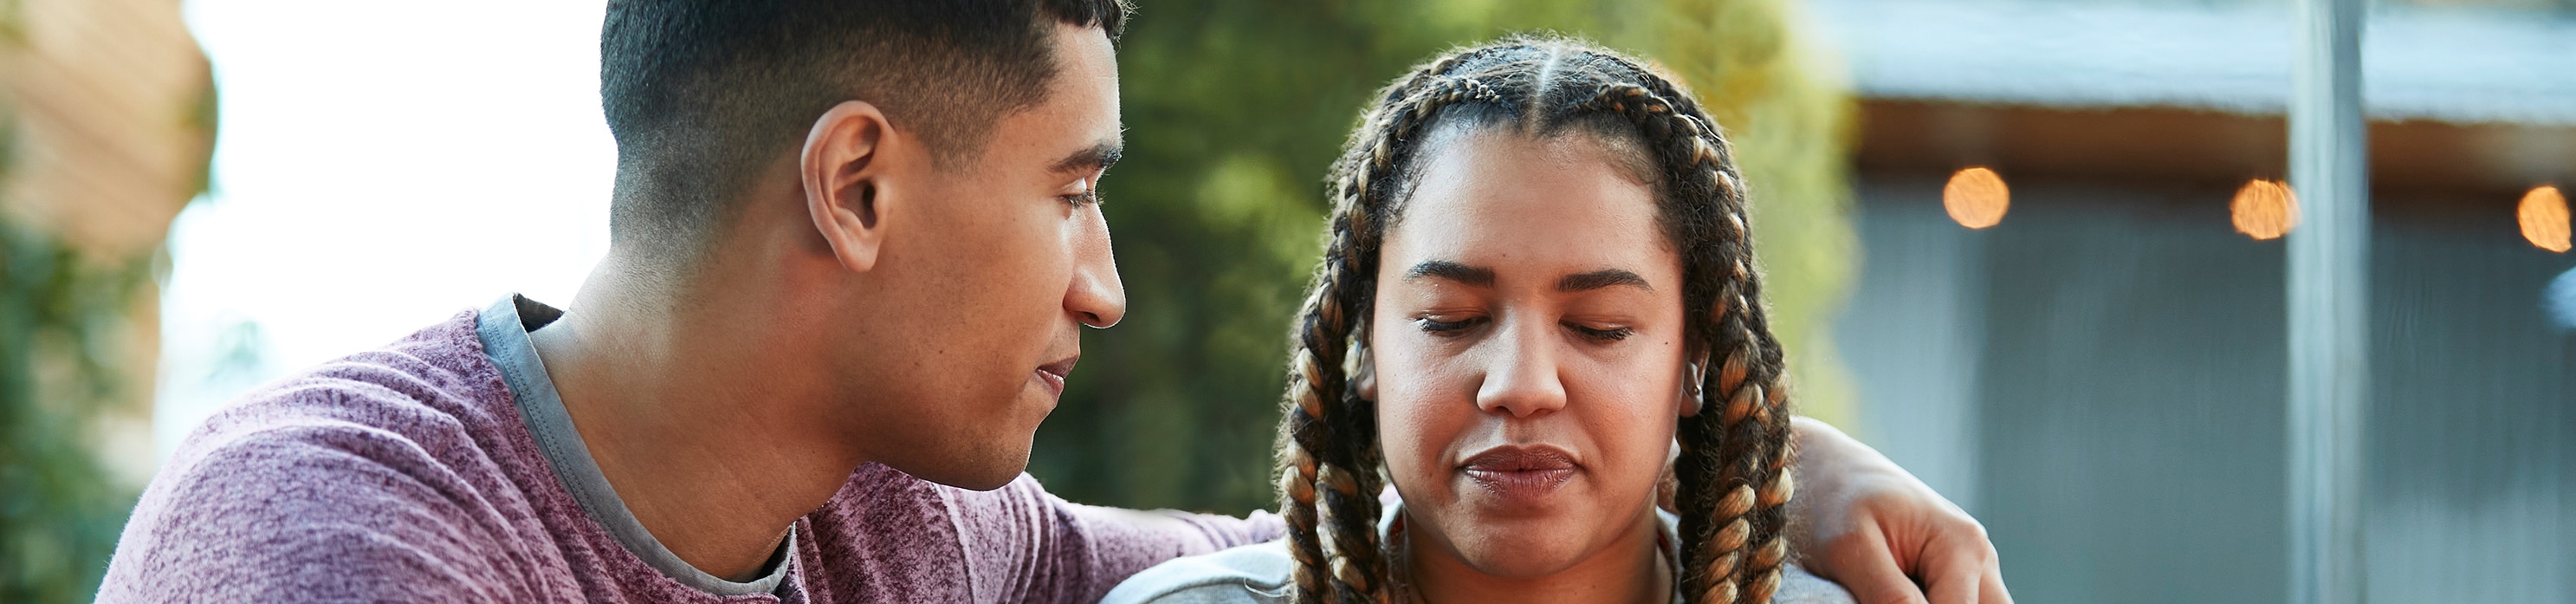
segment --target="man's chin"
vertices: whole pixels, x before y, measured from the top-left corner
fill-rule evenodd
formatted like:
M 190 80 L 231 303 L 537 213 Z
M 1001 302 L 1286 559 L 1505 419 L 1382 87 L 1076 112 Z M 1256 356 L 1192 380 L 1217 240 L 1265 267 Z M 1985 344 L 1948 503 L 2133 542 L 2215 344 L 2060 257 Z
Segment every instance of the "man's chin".
M 1019 402 L 1025 411 L 1035 413 L 1038 420 L 1042 420 L 1054 410 L 1061 402 L 1061 393 L 1040 382 L 1040 378 L 1033 376 L 1029 382 L 1023 386 Z
M 1011 411 L 999 417 L 988 417 L 979 421 L 958 419 L 971 425 L 989 427 L 1008 424 L 999 430 L 936 443 L 923 443 L 904 455 L 918 469 L 897 467 L 917 478 L 948 486 L 979 491 L 989 491 L 1006 485 L 1024 473 L 1031 457 L 1035 432 L 1053 407 L 1053 396 L 1033 402 L 1033 393 L 1023 391 Z

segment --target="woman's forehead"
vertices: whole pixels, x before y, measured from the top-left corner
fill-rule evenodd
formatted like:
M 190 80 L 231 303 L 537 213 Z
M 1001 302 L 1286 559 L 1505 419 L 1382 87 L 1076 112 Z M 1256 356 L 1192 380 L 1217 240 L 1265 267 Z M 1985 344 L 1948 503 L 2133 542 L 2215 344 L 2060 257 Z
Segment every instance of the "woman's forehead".
M 1404 209 L 1405 217 L 1390 227 L 1380 258 L 1398 273 L 1425 261 L 1438 260 L 1491 269 L 1499 274 L 1522 273 L 1546 278 L 1610 268 L 1631 271 L 1655 281 L 1672 281 L 1679 270 L 1678 257 L 1664 241 L 1654 190 L 1632 178 L 1615 151 L 1590 137 L 1532 137 L 1495 133 L 1455 138 L 1436 149 Z

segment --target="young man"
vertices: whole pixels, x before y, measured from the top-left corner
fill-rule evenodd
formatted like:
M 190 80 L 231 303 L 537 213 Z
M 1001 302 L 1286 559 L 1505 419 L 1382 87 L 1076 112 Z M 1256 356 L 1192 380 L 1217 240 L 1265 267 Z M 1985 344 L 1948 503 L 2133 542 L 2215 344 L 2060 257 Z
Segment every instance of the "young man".
M 620 0 L 611 3 L 602 38 L 603 107 L 620 149 L 610 252 L 565 312 L 518 296 L 269 386 L 220 413 L 192 435 L 143 496 L 111 565 L 100 601 L 711 602 L 1086 602 L 1128 575 L 1162 560 L 1275 537 L 1276 520 L 1096 508 L 1056 500 L 1023 474 L 1033 435 L 1078 359 L 1080 327 L 1116 324 L 1125 308 L 1093 186 L 1118 154 L 1120 124 L 1112 41 L 1127 15 L 1117 0 L 980 1 Z M 1805 540 L 1817 571 L 1913 590 L 1902 569 L 1972 590 L 1992 569 L 1992 551 L 1973 524 L 1889 464 L 1826 429 L 1803 435 L 1822 459 L 1802 463 L 1827 499 L 1825 536 Z

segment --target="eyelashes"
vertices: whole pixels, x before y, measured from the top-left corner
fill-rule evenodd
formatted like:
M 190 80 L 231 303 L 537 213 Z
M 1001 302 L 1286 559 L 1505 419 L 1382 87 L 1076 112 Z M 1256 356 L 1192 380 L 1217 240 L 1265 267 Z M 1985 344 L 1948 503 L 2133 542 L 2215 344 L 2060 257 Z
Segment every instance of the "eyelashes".
M 1067 204 L 1078 208 L 1087 205 L 1098 205 L 1102 202 L 1099 192 L 1099 175 L 1095 174 L 1083 180 L 1068 184 L 1078 184 L 1083 187 L 1079 192 L 1068 194 L 1060 194 L 1055 197 Z
M 1474 324 L 1481 323 L 1482 319 L 1468 319 L 1456 321 L 1441 321 L 1428 317 L 1416 318 L 1415 323 L 1426 333 L 1443 336 L 1449 336 L 1462 335 L 1465 330 Z
M 1421 331 L 1438 337 L 1461 337 L 1471 329 L 1482 325 L 1488 320 L 1480 317 L 1446 321 L 1437 320 L 1429 315 L 1416 318 L 1415 323 Z M 1624 326 L 1605 328 L 1597 328 L 1573 322 L 1563 322 L 1562 326 L 1588 340 L 1603 343 L 1622 341 L 1635 334 L 1634 328 Z
M 1605 342 L 1614 342 L 1623 340 L 1635 334 L 1634 328 L 1624 327 L 1618 327 L 1607 329 L 1598 329 L 1577 325 L 1568 324 L 1568 327 L 1592 339 Z

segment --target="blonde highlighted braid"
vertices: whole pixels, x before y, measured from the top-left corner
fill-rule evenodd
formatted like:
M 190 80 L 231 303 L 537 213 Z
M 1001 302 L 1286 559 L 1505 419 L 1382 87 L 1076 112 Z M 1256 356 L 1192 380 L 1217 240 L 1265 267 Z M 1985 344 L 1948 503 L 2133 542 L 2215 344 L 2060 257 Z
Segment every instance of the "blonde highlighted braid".
M 1349 372 L 1363 357 L 1381 242 L 1417 175 L 1421 146 L 1439 127 L 1506 128 L 1527 136 L 1553 136 L 1572 131 L 1638 142 L 1656 176 L 1660 223 L 1684 264 L 1692 351 L 1709 355 L 1699 391 L 1702 411 L 1679 422 L 1674 507 L 1681 520 L 1680 594 L 1691 604 L 1765 602 L 1776 592 L 1787 557 L 1784 507 L 1793 490 L 1783 354 L 1764 317 L 1746 214 L 1746 190 L 1727 141 L 1689 94 L 1633 59 L 1586 43 L 1558 38 L 1516 37 L 1453 52 L 1416 68 L 1384 89 L 1344 148 L 1328 183 L 1333 204 L 1326 249 L 1294 329 L 1278 459 L 1282 513 L 1289 525 L 1293 596 L 1300 602 L 1387 602 L 1394 598 L 1389 560 L 1376 529 L 1384 480 L 1373 403 L 1360 397 Z

